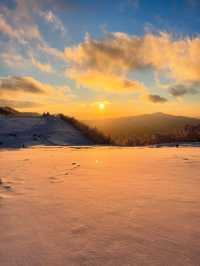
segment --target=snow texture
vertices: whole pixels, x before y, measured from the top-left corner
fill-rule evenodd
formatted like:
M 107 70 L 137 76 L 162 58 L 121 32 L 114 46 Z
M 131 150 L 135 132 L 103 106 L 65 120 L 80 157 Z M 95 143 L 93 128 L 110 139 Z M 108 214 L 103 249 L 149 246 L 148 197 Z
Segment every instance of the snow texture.
M 200 179 L 200 148 L 124 148 L 92 147 L 88 148 L 78 147 L 74 148 L 66 147 L 37 147 L 32 148 L 13 150 L 0 150 L 0 266 L 65 266 L 90 265 L 99 266 L 156 265 L 188 265 L 200 265 L 199 241 L 200 237 L 200 199 L 199 195 Z

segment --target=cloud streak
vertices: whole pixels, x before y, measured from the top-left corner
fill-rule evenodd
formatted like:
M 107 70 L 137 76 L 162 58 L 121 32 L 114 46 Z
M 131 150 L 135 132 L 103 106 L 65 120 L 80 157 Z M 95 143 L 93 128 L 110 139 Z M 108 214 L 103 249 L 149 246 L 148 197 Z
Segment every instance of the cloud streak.
M 11 25 L 8 24 L 8 23 L 3 16 L 0 16 L 0 32 L 5 35 L 12 38 L 17 38 L 17 32 L 13 29 Z
M 52 105 L 50 106 L 58 105 L 65 106 L 71 99 L 75 97 L 72 93 L 70 89 L 67 85 L 61 86 L 54 86 L 50 84 L 41 82 L 42 81 L 37 80 L 32 77 L 27 76 L 23 77 L 18 77 L 13 76 L 9 77 L 0 79 L 0 99 L 1 103 L 11 103 L 13 107 L 26 108 L 32 108 L 38 106 L 47 106 Z
M 41 94 L 45 92 L 43 88 L 42 84 L 35 80 L 31 77 L 9 77 L 7 78 L 1 78 L 0 81 L 0 94 L 7 92 L 21 92 L 28 93 Z
M 4 63 L 11 68 L 23 68 L 26 64 L 27 66 L 27 61 L 21 54 L 11 50 L 12 51 L 5 51 L 2 53 L 1 53 L 0 57 L 3 63 Z
M 17 40 L 20 44 L 25 44 L 29 41 L 36 40 L 42 40 L 42 36 L 39 30 L 38 26 L 37 26 L 32 18 L 27 2 L 20 0 L 18 1 L 17 2 L 16 9 L 12 10 L 4 6 L 1 6 L 1 11 L 2 15 L 0 17 L 0 32 L 2 33 L 11 39 L 13 39 Z
M 32 63 L 36 68 L 45 73 L 52 73 L 53 71 L 52 65 L 48 64 L 42 63 L 38 60 L 36 60 L 31 54 L 31 59 Z

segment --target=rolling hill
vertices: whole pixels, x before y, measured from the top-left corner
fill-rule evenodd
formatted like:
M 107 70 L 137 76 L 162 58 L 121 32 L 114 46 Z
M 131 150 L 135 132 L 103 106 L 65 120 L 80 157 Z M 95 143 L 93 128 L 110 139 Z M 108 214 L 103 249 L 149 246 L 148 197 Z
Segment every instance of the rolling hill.
M 129 138 L 149 138 L 156 134 L 169 135 L 175 134 L 178 131 L 183 129 L 187 125 L 194 126 L 200 124 L 200 119 L 196 118 L 187 117 L 181 116 L 177 116 L 161 113 L 154 113 L 152 114 L 148 114 L 136 116 L 126 117 L 111 119 L 99 120 L 95 120 L 85 121 L 88 125 L 96 127 L 100 130 L 105 134 L 109 135 L 115 140 L 120 143 Z
M 58 145 L 82 145 L 105 144 L 110 144 L 108 139 L 104 137 L 101 133 L 96 130 L 91 128 L 84 124 L 73 118 L 67 117 L 63 115 L 50 115 L 47 113 L 42 115 L 27 113 L 21 113 L 11 108 L 7 107 L 0 107 L 0 147 L 3 148 L 8 147 L 15 148 L 32 146 L 39 145 L 51 145 L 49 146 Z

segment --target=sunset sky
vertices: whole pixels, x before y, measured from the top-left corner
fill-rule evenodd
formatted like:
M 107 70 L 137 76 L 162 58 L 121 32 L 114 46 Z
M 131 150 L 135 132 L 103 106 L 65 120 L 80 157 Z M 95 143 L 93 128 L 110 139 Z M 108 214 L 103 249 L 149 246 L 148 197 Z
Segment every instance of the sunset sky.
M 168 1 L 150 0 L 121 0 L 117 1 L 61 0 L 0 0 L 0 105 L 7 105 L 22 111 L 40 111 L 61 112 L 84 119 L 126 116 L 157 112 L 193 116 L 200 116 L 200 17 L 200 0 L 174 0 Z

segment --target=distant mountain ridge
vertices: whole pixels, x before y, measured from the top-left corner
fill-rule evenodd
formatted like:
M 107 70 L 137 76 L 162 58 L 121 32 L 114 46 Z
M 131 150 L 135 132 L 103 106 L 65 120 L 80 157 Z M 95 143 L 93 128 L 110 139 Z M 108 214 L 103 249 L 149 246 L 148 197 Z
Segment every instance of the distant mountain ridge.
M 142 144 L 145 139 L 147 144 L 149 139 L 155 138 L 155 135 L 174 135 L 181 130 L 182 130 L 188 125 L 192 126 L 196 126 L 200 124 L 200 119 L 196 118 L 181 116 L 176 116 L 162 113 L 158 111 L 158 113 L 139 115 L 140 116 L 135 116 L 116 118 L 110 119 L 85 121 L 88 125 L 97 127 L 100 130 L 105 134 L 109 135 L 116 141 L 121 144 L 125 144 L 131 140 L 129 139 L 134 139 L 139 141 L 140 138 Z

